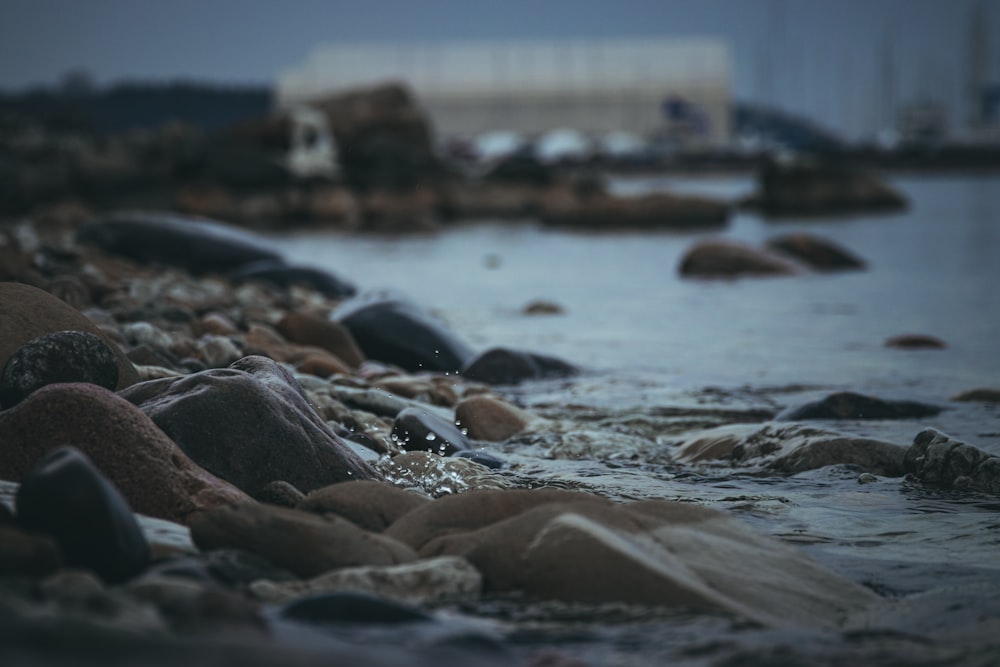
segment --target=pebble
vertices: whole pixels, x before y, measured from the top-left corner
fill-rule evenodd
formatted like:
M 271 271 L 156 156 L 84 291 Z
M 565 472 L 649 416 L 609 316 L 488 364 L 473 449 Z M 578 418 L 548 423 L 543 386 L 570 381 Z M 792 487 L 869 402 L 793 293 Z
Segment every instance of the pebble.
M 27 342 L 16 350 L 8 359 L 0 375 L 0 402 L 5 408 L 15 405 L 39 388 L 49 384 L 71 382 L 88 382 L 114 391 L 118 383 L 119 368 L 114 353 L 100 337 L 83 331 L 64 331 L 44 335 Z

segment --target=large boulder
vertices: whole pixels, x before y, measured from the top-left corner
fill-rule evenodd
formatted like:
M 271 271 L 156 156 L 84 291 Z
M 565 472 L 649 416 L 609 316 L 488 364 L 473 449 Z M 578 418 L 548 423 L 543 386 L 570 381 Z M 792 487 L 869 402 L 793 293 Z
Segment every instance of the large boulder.
M 81 242 L 95 245 L 109 253 L 123 256 L 142 263 L 167 265 L 185 269 L 194 273 L 227 273 L 254 262 L 264 261 L 281 262 L 282 257 L 259 237 L 227 224 L 206 219 L 187 217 L 175 214 L 137 211 L 114 213 L 83 225 L 77 232 L 77 239 Z
M 381 479 L 380 475 L 357 455 L 343 440 L 334 434 L 311 406 L 295 379 L 282 367 L 266 357 L 252 356 L 238 360 L 225 369 L 213 369 L 179 377 L 172 377 L 140 383 L 122 392 L 122 396 L 139 407 L 199 465 L 253 495 L 274 481 L 286 481 L 305 493 L 337 482 L 364 479 Z
M 906 453 L 905 464 L 908 473 L 925 482 L 950 488 L 980 491 L 1000 495 L 1000 457 L 985 452 L 971 445 L 952 438 L 934 429 L 928 428 L 919 433 Z
M 55 384 L 40 388 L 16 406 L 0 413 L 0 480 L 21 481 L 41 458 L 60 446 L 71 445 L 83 452 L 120 492 L 133 510 L 146 515 L 184 523 L 193 513 L 219 505 L 234 502 L 246 502 L 250 499 L 242 492 L 199 467 L 137 407 L 112 392 L 92 384 Z
M 718 512 L 688 503 L 649 501 L 621 505 L 571 493 L 536 500 L 524 497 L 534 492 L 485 492 L 438 500 L 407 514 L 386 532 L 410 544 L 421 556 L 456 555 L 466 558 L 482 573 L 484 593 L 520 593 L 535 598 L 596 603 L 618 602 L 733 614 L 770 626 L 834 627 L 879 599 L 872 591 L 832 574 L 789 545 L 756 533 L 740 521 Z M 463 510 L 456 506 L 463 500 L 475 509 Z M 521 498 L 509 503 L 502 497 L 516 494 Z
M 372 295 L 351 300 L 340 305 L 330 316 L 349 330 L 362 351 L 368 358 L 396 365 L 408 371 L 459 372 L 474 356 L 473 349 L 449 331 L 438 321 L 409 301 L 397 296 Z
M 765 215 L 773 217 L 802 215 L 806 216 L 839 214 L 856 212 L 879 211 L 891 212 L 906 209 L 907 199 L 877 176 L 845 165 L 815 163 L 783 164 L 773 161 L 767 161 L 758 173 L 758 191 L 751 203 Z
M 758 249 L 739 242 L 720 239 L 708 239 L 697 243 L 688 250 L 682 258 L 678 269 L 681 276 L 697 278 L 734 278 L 746 276 L 773 276 L 794 275 L 804 272 L 802 266 L 782 256 L 767 250 Z
M 910 400 L 883 399 L 848 391 L 841 391 L 829 395 L 819 400 L 792 407 L 778 414 L 777 419 L 782 421 L 867 419 L 914 419 L 938 415 L 942 410 L 938 406 Z
M 115 342 L 85 316 L 71 306 L 52 295 L 38 288 L 18 283 L 0 283 L 0 368 L 6 365 L 11 356 L 26 343 L 44 335 L 65 331 L 81 331 L 98 337 L 112 352 L 116 361 L 118 373 L 115 387 L 121 389 L 138 381 L 138 374 L 133 364 Z

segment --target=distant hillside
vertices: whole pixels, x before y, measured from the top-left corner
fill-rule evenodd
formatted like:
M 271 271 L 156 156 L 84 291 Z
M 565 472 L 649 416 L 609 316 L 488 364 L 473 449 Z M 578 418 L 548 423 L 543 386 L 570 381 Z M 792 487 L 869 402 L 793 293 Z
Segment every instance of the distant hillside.
M 69 88 L 37 89 L 18 94 L 0 93 L 0 111 L 28 117 L 50 128 L 109 134 L 138 129 L 153 129 L 171 122 L 180 122 L 211 131 L 220 129 L 238 122 L 261 117 L 269 113 L 272 108 L 273 95 L 269 87 L 241 87 L 188 83 L 123 83 L 101 90 Z

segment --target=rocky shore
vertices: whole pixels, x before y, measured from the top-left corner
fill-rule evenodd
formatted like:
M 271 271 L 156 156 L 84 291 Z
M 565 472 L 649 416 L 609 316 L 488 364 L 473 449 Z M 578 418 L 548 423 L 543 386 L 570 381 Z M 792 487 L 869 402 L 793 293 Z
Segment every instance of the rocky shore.
M 832 571 L 802 551 L 717 509 L 675 500 L 614 498 L 533 474 L 515 455 L 521 448 L 545 446 L 548 458 L 629 458 L 630 448 L 682 469 L 722 465 L 774 475 L 789 475 L 833 465 L 850 466 L 859 480 L 904 477 L 927 487 L 1000 494 L 1000 458 L 928 428 L 907 444 L 853 436 L 836 430 L 842 419 L 923 419 L 948 407 L 843 392 L 783 410 L 677 409 L 670 434 L 625 432 L 615 425 L 569 425 L 518 405 L 513 386 L 587 372 L 542 350 L 475 349 L 420 306 L 392 294 L 358 294 L 349 277 L 288 264 L 258 238 L 222 223 L 132 212 L 68 225 L 57 220 L 23 222 L 0 229 L 0 652 L 17 664 L 178 664 L 183 661 L 306 664 L 322 659 L 358 664 L 583 665 L 587 657 L 512 641 L 514 627 L 464 612 L 486 602 L 622 605 L 716 618 L 786 633 L 883 633 L 885 596 Z

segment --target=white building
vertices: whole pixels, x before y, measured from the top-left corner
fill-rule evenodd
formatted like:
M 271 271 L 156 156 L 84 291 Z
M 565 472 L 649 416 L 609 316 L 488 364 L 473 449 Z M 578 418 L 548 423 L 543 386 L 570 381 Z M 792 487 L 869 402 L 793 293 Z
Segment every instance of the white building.
M 715 39 L 633 39 L 624 40 L 522 41 L 487 43 L 379 43 L 331 45 L 316 48 L 303 64 L 284 73 L 278 81 L 278 104 L 285 108 L 348 89 L 391 81 L 406 82 L 431 117 L 437 132 L 444 137 L 468 137 L 489 131 L 510 130 L 534 135 L 566 127 L 596 136 L 621 130 L 646 136 L 667 131 L 707 145 L 722 145 L 729 139 L 730 69 L 727 44 Z

